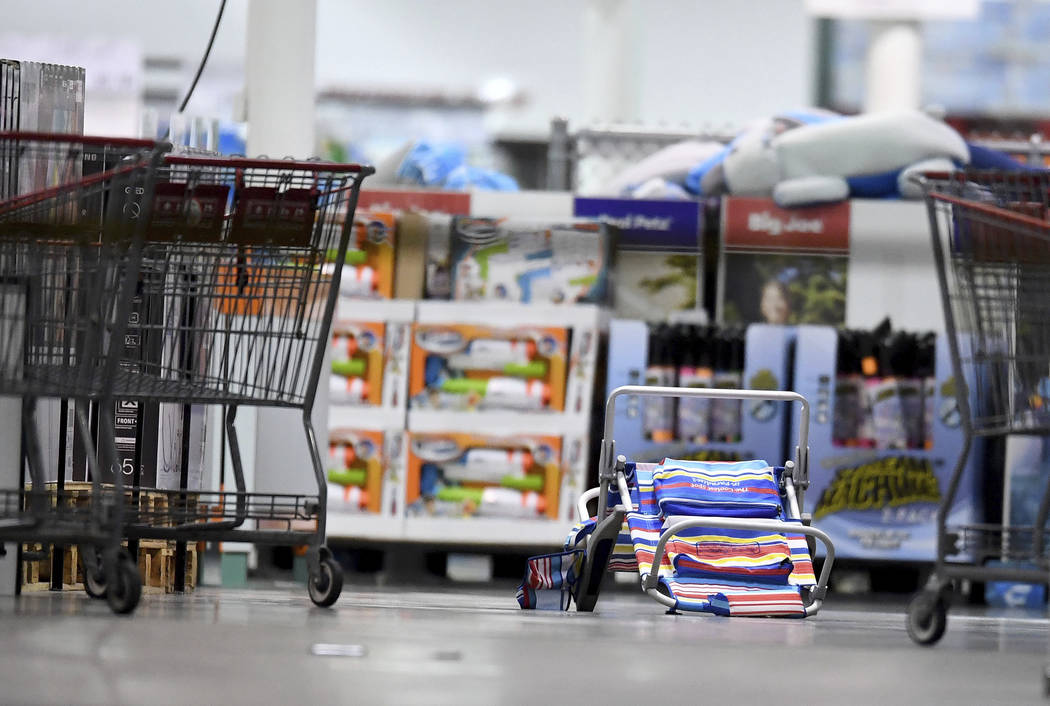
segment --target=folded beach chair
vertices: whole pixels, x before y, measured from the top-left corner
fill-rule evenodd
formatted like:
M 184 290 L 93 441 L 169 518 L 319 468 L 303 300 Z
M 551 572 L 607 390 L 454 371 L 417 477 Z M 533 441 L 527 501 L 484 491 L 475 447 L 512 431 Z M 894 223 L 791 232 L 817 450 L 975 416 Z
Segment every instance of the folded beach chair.
M 573 601 L 579 611 L 593 611 L 606 571 L 638 571 L 643 592 L 673 611 L 696 611 L 728 616 L 779 616 L 804 617 L 817 613 L 822 605 L 835 551 L 828 535 L 811 526 L 799 510 L 807 483 L 808 402 L 797 393 L 715 389 L 630 387 L 615 389 L 608 399 L 600 462 L 600 486 L 583 493 L 578 504 L 581 520 L 572 530 L 562 552 L 533 558 L 517 597 L 522 608 L 568 609 Z M 773 468 L 763 460 L 739 462 L 703 462 L 666 459 L 661 463 L 635 463 L 616 455 L 612 429 L 616 398 L 623 395 L 693 396 L 797 402 L 801 405 L 800 434 L 794 460 Z M 825 559 L 819 579 L 813 574 L 812 553 L 817 539 L 825 546 Z M 590 518 L 586 504 L 597 498 L 599 512 Z

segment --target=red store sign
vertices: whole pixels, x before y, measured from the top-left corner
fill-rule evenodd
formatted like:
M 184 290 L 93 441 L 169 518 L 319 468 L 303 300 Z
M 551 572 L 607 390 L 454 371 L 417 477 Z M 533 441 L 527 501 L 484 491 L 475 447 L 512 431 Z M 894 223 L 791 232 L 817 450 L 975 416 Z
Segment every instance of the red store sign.
M 723 248 L 727 252 L 765 252 L 831 254 L 843 255 L 849 253 L 849 225 L 850 207 L 847 201 L 831 204 L 787 209 L 778 207 L 770 198 L 725 197 L 722 203 L 721 219 Z
M 470 193 L 464 192 L 434 191 L 391 189 L 370 190 L 366 186 L 359 194 L 358 206 L 363 209 L 442 213 L 453 215 L 470 215 Z

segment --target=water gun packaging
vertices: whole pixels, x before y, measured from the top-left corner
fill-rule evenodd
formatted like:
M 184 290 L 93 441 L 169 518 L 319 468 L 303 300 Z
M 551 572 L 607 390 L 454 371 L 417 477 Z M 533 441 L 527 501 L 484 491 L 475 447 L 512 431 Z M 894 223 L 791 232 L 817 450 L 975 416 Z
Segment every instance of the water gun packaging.
M 407 388 L 411 326 L 415 308 L 414 302 L 390 300 L 370 302 L 366 305 L 359 301 L 340 298 L 332 327 L 331 360 L 331 373 L 329 377 L 329 403 L 336 406 L 349 405 L 361 407 L 404 411 L 407 406 Z M 368 312 L 368 319 L 357 318 Z
M 559 518 L 563 475 L 563 438 L 556 436 L 522 434 L 493 436 L 464 433 L 427 433 L 411 432 L 409 441 L 406 480 L 406 515 L 410 517 L 485 518 L 542 520 Z
M 795 361 L 794 389 L 811 401 L 810 436 L 810 487 L 805 495 L 805 510 L 813 514 L 813 523 L 831 536 L 841 557 L 887 560 L 933 561 L 936 538 L 935 515 L 964 441 L 947 341 L 943 335 L 894 332 L 887 321 L 871 331 L 849 331 L 820 326 L 798 326 Z M 981 506 L 980 478 L 977 467 L 983 454 L 979 448 L 972 451 L 948 525 L 968 524 L 980 520 Z
M 596 306 L 550 307 L 484 303 L 477 304 L 421 302 L 411 337 L 410 407 L 414 410 L 435 410 L 485 412 L 565 413 L 577 417 L 587 417 L 590 413 L 601 314 Z
M 453 299 L 462 301 L 493 300 L 540 304 L 603 303 L 608 300 L 614 229 L 604 224 L 588 221 L 547 222 L 458 216 L 452 220 L 449 241 Z
M 401 429 L 379 430 L 355 429 L 337 426 L 329 431 L 329 450 L 327 462 L 328 508 L 330 512 L 345 514 L 369 514 L 396 517 L 403 509 L 403 487 L 406 433 Z
M 358 209 L 354 215 L 352 236 L 344 257 L 340 282 L 340 296 L 370 299 L 391 299 L 394 295 L 395 247 L 398 221 L 395 213 Z M 328 268 L 335 268 L 338 252 L 328 252 Z M 343 222 L 338 218 L 330 227 L 343 227 Z
M 742 328 L 685 325 L 651 324 L 642 321 L 619 319 L 610 322 L 607 394 L 621 385 L 677 386 L 702 388 L 789 389 L 790 353 L 794 338 L 794 328 L 759 324 Z M 616 408 L 617 451 L 635 460 L 660 461 L 667 457 L 707 461 L 785 458 L 786 407 L 771 401 L 718 400 L 695 398 L 632 397 Z

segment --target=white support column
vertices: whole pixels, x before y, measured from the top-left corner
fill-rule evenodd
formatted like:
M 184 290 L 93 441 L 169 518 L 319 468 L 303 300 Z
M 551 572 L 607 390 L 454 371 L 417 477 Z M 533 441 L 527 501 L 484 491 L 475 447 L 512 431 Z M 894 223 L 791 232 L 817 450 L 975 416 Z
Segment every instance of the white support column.
M 248 127 L 247 148 L 250 157 L 264 154 L 274 157 L 294 156 L 304 158 L 314 154 L 314 137 L 316 0 L 250 0 L 248 9 L 245 66 L 245 96 Z
M 248 155 L 266 154 L 272 157 L 309 157 L 315 154 L 314 140 L 316 0 L 250 0 L 247 25 L 246 58 L 246 110 L 248 126 Z M 254 441 L 254 488 L 264 492 L 315 492 L 316 486 L 303 432 L 300 413 L 286 410 L 258 409 L 253 436 L 243 436 Z M 326 396 L 319 395 L 313 419 L 322 449 L 327 447 L 327 427 Z M 238 424 L 242 413 L 253 414 L 254 410 L 245 409 L 238 412 Z
M 309 158 L 315 153 L 314 139 L 316 0 L 250 0 L 248 7 L 245 66 L 245 116 L 248 127 L 246 151 L 249 156 Z M 235 422 L 242 451 L 247 489 L 271 492 L 309 490 L 315 486 L 298 418 L 285 411 L 241 407 Z M 224 555 L 223 578 L 236 584 L 240 565 L 231 555 L 229 565 Z M 229 555 L 250 550 L 252 545 L 223 543 L 224 554 Z M 255 554 L 249 551 L 249 564 L 254 564 Z
M 864 112 L 874 112 L 892 110 L 919 109 L 921 105 L 922 42 L 918 21 L 874 21 L 870 23 L 872 34 L 866 57 L 866 75 L 864 105 Z
M 588 121 L 611 122 L 629 122 L 640 118 L 641 38 L 640 24 L 642 13 L 638 12 L 637 0 L 587 0 L 584 10 L 585 114 Z

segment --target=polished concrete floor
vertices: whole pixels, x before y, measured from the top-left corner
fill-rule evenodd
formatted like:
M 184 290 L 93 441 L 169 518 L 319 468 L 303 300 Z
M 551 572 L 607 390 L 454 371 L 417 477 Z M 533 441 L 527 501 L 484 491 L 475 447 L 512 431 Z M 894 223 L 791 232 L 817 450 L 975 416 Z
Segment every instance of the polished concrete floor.
M 659 605 L 636 593 L 620 590 L 604 595 L 595 614 L 525 612 L 517 609 L 512 588 L 346 588 L 335 609 L 314 608 L 301 587 L 279 582 L 245 590 L 203 588 L 189 596 L 146 596 L 133 618 L 113 617 L 104 604 L 78 594 L 36 594 L 0 599 L 0 704 L 559 704 L 880 704 L 1041 704 L 1049 624 L 1038 616 L 957 609 L 950 616 L 947 637 L 935 648 L 916 648 L 905 634 L 901 605 L 830 598 L 827 610 L 808 620 L 744 619 L 664 615 Z

